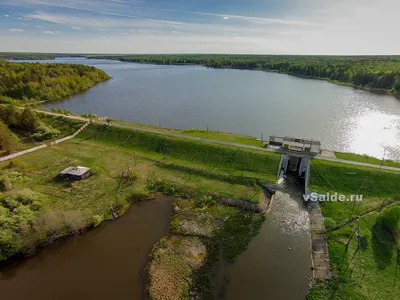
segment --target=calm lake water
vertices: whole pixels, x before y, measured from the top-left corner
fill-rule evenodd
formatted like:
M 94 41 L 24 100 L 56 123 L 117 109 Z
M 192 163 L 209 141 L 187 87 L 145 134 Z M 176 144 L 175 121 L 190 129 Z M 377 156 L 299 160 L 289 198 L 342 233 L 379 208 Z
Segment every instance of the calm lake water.
M 393 96 L 379 95 L 370 92 L 333 84 L 323 81 L 304 79 L 286 75 L 257 71 L 218 69 L 213 69 L 200 66 L 165 66 L 125 63 L 116 61 L 60 58 L 56 62 L 78 63 L 92 65 L 105 71 L 113 77 L 110 81 L 100 84 L 84 93 L 62 101 L 45 104 L 45 108 L 59 107 L 68 109 L 78 113 L 89 112 L 124 120 L 155 125 L 182 129 L 193 128 L 206 128 L 246 135 L 260 137 L 263 131 L 265 138 L 269 135 L 285 135 L 311 138 L 321 140 L 324 148 L 339 151 L 360 153 L 382 158 L 386 149 L 385 158 L 400 160 L 400 101 Z

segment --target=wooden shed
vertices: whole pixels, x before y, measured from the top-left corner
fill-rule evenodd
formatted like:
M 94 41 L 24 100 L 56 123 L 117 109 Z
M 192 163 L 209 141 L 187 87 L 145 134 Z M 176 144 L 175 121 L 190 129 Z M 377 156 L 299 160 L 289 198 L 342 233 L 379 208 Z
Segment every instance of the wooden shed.
M 80 166 L 71 166 L 60 172 L 58 176 L 62 178 L 70 179 L 75 180 L 80 180 L 86 178 L 91 174 L 89 168 Z

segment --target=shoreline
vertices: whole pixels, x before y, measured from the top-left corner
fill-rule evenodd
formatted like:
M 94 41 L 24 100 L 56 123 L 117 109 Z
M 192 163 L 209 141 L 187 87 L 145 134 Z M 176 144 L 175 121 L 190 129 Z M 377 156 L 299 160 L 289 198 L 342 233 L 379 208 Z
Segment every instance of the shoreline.
M 208 68 L 216 69 L 237 70 L 259 71 L 293 76 L 305 79 L 308 79 L 324 81 L 335 84 L 350 87 L 361 90 L 368 91 L 375 94 L 382 94 L 395 97 L 396 99 L 400 100 L 400 91 L 397 92 L 390 90 L 378 88 L 372 88 L 361 86 L 356 85 L 350 82 L 338 81 L 327 78 L 314 77 L 310 76 L 306 76 L 299 74 L 287 72 L 283 72 L 265 69 L 245 68 L 219 67 L 193 63 L 181 63 L 165 64 L 153 62 L 141 62 L 129 61 L 118 59 L 114 59 L 111 57 L 107 58 L 103 58 L 94 56 L 80 55 L 73 56 L 56 56 L 48 58 L 33 58 L 35 59 L 28 58 L 24 59 L 18 58 L 10 58 L 16 62 L 25 61 L 35 61 L 54 60 L 58 58 L 68 57 L 73 58 L 95 59 L 102 60 L 106 60 L 123 62 L 128 63 L 134 63 L 146 65 L 159 65 L 186 66 L 200 66 Z M 58 101 L 56 100 L 46 100 L 45 102 Z M 105 82 L 113 77 L 106 80 L 98 83 Z M 8 61 L 11 59 L 6 59 L 3 61 Z M 67 96 L 67 98 L 76 95 Z
M 220 67 L 203 65 L 201 64 L 190 63 L 170 64 L 164 64 L 152 62 L 142 62 L 128 61 L 117 59 L 108 58 L 106 59 L 102 58 L 90 57 L 84 57 L 87 59 L 94 59 L 111 60 L 128 63 L 134 63 L 146 65 L 156 65 L 187 66 L 199 66 L 207 68 L 217 69 L 236 70 L 257 71 L 287 75 L 288 75 L 305 79 L 324 81 L 335 84 L 343 86 L 352 87 L 352 88 L 371 92 L 377 94 L 383 93 L 383 94 L 395 97 L 396 99 L 400 100 L 400 92 L 395 92 L 391 90 L 376 88 L 372 88 L 354 85 L 353 83 L 349 82 L 345 82 L 332 80 L 328 78 L 312 77 L 294 73 L 286 72 L 282 72 L 271 70 L 264 69 L 244 68 Z

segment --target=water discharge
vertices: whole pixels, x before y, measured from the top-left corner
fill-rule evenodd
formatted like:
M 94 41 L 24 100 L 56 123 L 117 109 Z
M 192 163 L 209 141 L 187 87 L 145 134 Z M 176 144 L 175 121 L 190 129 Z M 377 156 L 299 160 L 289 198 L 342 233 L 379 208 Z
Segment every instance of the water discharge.
M 276 192 L 265 222 L 258 236 L 251 241 L 247 251 L 242 254 L 228 272 L 230 279 L 226 299 L 233 300 L 250 299 L 254 300 L 275 299 L 296 300 L 305 298 L 312 273 L 311 268 L 311 252 L 309 218 L 299 187 L 294 180 L 287 178 L 280 184 L 280 191 Z

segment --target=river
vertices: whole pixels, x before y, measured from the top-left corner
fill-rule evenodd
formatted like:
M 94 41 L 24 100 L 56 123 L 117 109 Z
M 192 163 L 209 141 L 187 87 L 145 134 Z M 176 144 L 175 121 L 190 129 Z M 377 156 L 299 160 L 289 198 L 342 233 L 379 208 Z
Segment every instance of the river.
M 301 192 L 301 188 L 289 177 L 283 182 L 275 195 L 265 221 L 258 235 L 250 243 L 247 251 L 240 255 L 236 262 L 230 267 L 228 272 L 230 279 L 227 292 L 226 299 L 233 300 L 249 299 L 253 300 L 276 299 L 294 300 L 305 299 L 308 291 L 308 285 L 312 277 L 311 248 L 311 241 L 309 219 L 308 213 Z
M 9 300 L 69 300 L 92 299 L 103 300 L 116 299 L 120 300 L 129 299 L 144 299 L 144 269 L 148 261 L 148 257 L 154 244 L 161 238 L 167 235 L 169 222 L 172 215 L 172 199 L 162 197 L 156 201 L 144 202 L 132 206 L 124 216 L 117 220 L 105 223 L 83 235 L 67 239 L 48 246 L 40 250 L 32 257 L 14 262 L 0 268 L 0 299 Z
M 206 128 L 258 137 L 272 135 L 295 136 L 320 140 L 323 148 L 337 151 L 367 154 L 375 157 L 400 160 L 400 101 L 392 96 L 375 94 L 370 92 L 333 84 L 325 81 L 305 79 L 292 76 L 258 71 L 222 69 L 215 69 L 198 66 L 178 66 L 146 65 L 106 60 L 97 60 L 77 58 L 58 58 L 56 62 L 78 63 L 92 65 L 104 70 L 114 78 L 83 93 L 58 102 L 43 104 L 45 108 L 59 107 L 68 109 L 78 113 L 89 112 L 104 116 L 131 121 L 180 129 L 195 128 Z

